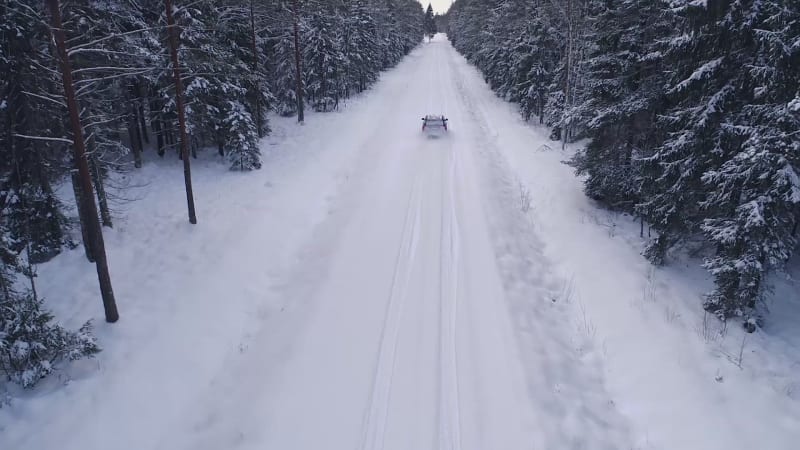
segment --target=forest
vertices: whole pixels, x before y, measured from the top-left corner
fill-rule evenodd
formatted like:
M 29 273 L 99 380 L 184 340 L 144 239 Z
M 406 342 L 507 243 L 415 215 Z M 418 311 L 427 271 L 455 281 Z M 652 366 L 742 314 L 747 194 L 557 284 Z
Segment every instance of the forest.
M 634 216 L 641 221 L 641 233 L 649 242 L 643 253 L 653 264 L 663 264 L 673 251 L 689 249 L 703 256 L 703 266 L 713 277 L 715 288 L 705 296 L 703 308 L 721 319 L 741 318 L 747 330 L 753 332 L 763 321 L 770 289 L 769 274 L 779 273 L 798 248 L 800 208 L 800 2 L 774 0 L 457 0 L 444 18 L 449 38 L 463 55 L 478 68 L 497 95 L 517 104 L 523 117 L 550 127 L 554 141 L 583 143 L 571 163 L 585 180 L 585 193 L 607 208 Z
M 0 450 L 277 450 L 558 449 L 795 450 L 800 425 L 800 0 L 0 0 Z
M 395 65 L 423 39 L 423 8 L 416 0 L 1 0 L 0 11 L 0 268 L 0 368 L 12 381 L 30 387 L 52 370 L 55 360 L 77 358 L 99 351 L 88 324 L 76 332 L 60 329 L 37 294 L 35 265 L 53 258 L 64 249 L 82 245 L 89 262 L 96 262 L 107 320 L 116 322 L 118 315 L 106 264 L 101 228 L 114 226 L 113 194 L 120 191 L 117 174 L 135 171 L 151 158 L 183 159 L 190 219 L 195 224 L 189 160 L 200 152 L 218 152 L 235 171 L 261 168 L 259 139 L 269 133 L 269 112 L 304 120 L 303 107 L 319 111 L 335 111 L 344 99 L 370 88 L 382 71 Z M 73 187 L 74 199 L 57 196 L 58 187 L 65 184 Z M 72 201 L 78 212 L 76 220 L 67 212 Z M 83 154 L 73 151 L 80 140 Z M 76 121 L 69 120 L 74 107 Z
M 344 100 L 369 88 L 438 27 L 502 98 L 517 104 L 523 119 L 548 127 L 552 140 L 580 148 L 569 162 L 584 180 L 586 194 L 604 207 L 636 218 L 647 244 L 642 253 L 653 264 L 664 264 L 683 251 L 700 256 L 715 285 L 704 298 L 702 308 L 724 321 L 736 317 L 750 333 L 763 324 L 771 291 L 770 277 L 781 272 L 800 246 L 800 3 L 775 0 L 455 0 L 447 14 L 438 16 L 415 0 L 4 0 L 0 1 L 0 369 L 15 383 L 30 386 L 52 371 L 55 360 L 79 358 L 100 351 L 88 324 L 74 332 L 58 326 L 36 289 L 37 265 L 77 246 L 96 267 L 106 320 L 114 323 L 119 317 L 105 255 L 102 228 L 114 226 L 116 196 L 126 188 L 118 181 L 154 158 L 171 158 L 184 169 L 189 222 L 196 224 L 190 162 L 201 153 L 217 154 L 233 171 L 250 171 L 262 167 L 259 140 L 270 133 L 270 114 L 304 119 L 305 107 L 319 112 L 336 111 Z

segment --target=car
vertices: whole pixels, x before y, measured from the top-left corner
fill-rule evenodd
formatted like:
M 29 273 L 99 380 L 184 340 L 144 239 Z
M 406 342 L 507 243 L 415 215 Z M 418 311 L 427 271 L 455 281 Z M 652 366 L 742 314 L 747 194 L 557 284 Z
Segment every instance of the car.
M 426 133 L 433 134 L 438 133 L 442 131 L 446 132 L 448 129 L 448 119 L 443 115 L 427 115 L 422 118 L 422 131 Z

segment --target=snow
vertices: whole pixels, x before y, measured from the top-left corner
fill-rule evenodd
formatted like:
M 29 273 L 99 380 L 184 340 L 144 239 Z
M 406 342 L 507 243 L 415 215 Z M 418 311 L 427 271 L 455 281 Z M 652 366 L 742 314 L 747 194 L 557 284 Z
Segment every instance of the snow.
M 788 107 L 789 110 L 795 112 L 800 112 L 800 97 L 796 97 L 796 98 L 789 102 Z
M 638 237 L 639 225 L 628 218 L 599 210 L 582 192 L 581 183 L 562 162 L 571 158 L 569 152 L 542 151 L 549 135 L 545 129 L 527 127 L 514 117 L 514 107 L 499 100 L 487 90 L 479 74 L 464 67 L 459 71 L 469 76 L 468 90 L 478 98 L 474 110 L 482 112 L 488 133 L 494 141 L 487 151 L 504 160 L 512 179 L 529 192 L 532 206 L 530 221 L 544 239 L 544 255 L 554 261 L 556 271 L 568 281 L 580 311 L 591 324 L 594 344 L 602 347 L 606 385 L 616 405 L 635 431 L 634 440 L 638 447 L 672 449 L 793 448 L 800 433 L 800 404 L 788 393 L 800 381 L 796 369 L 800 359 L 800 350 L 793 336 L 791 345 L 782 345 L 762 335 L 746 335 L 736 327 L 720 337 L 715 320 L 704 318 L 700 309 L 701 294 L 711 289 L 706 276 L 693 267 L 689 269 L 677 265 L 654 269 L 639 254 L 642 244 Z M 790 312 L 800 309 L 796 283 L 782 282 L 775 303 Z M 779 332 L 796 336 L 791 320 L 770 316 Z M 735 365 L 742 339 L 747 339 L 741 368 Z
M 720 57 L 707 62 L 702 65 L 698 68 L 686 79 L 677 84 L 673 89 L 673 91 L 681 91 L 697 81 L 702 80 L 708 77 L 721 66 L 725 58 L 724 57 Z M 721 92 L 725 90 L 724 88 Z
M 767 326 L 751 336 L 732 326 L 723 337 L 715 320 L 702 316 L 700 296 L 710 285 L 704 272 L 678 264 L 654 269 L 639 254 L 638 223 L 596 208 L 582 193 L 580 181 L 564 163 L 572 150 L 553 151 L 545 130 L 524 124 L 513 106 L 495 97 L 477 72 L 440 36 L 418 48 L 368 92 L 338 113 L 309 114 L 302 128 L 289 119 L 272 118 L 273 135 L 262 142 L 264 169 L 249 173 L 228 172 L 228 165 L 209 155 L 192 166 L 199 224 L 191 227 L 186 220 L 181 165 L 174 159 L 151 161 L 129 179 L 138 200 L 117 206 L 120 216 L 106 234 L 112 277 L 122 319 L 117 324 L 104 324 L 93 270 L 77 248 L 39 267 L 38 287 L 59 318 L 74 328 L 93 317 L 102 351 L 95 359 L 74 364 L 36 390 L 12 393 L 12 405 L 0 408 L 0 449 L 65 449 L 478 449 L 791 449 L 800 435 L 800 341 L 796 267 L 775 282 L 777 300 Z M 433 140 L 421 134 L 418 118 L 434 109 L 449 117 L 449 132 Z

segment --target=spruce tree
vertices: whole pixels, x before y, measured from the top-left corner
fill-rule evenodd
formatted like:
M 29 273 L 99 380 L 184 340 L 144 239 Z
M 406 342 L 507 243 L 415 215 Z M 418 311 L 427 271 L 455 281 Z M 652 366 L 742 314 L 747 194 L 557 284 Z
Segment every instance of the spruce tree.
M 436 34 L 437 30 L 433 9 L 431 4 L 429 3 L 425 14 L 424 25 L 424 30 L 429 39 L 432 39 L 435 34 Z
M 798 158 L 799 62 L 800 4 L 777 1 L 609 0 L 568 0 L 564 2 L 500 0 L 457 0 L 447 14 L 448 36 L 459 51 L 484 74 L 487 82 L 500 96 L 519 103 L 523 117 L 539 116 L 539 121 L 552 129 L 553 139 L 591 138 L 571 161 L 585 178 L 586 193 L 606 206 L 635 214 L 656 233 L 643 252 L 655 264 L 665 263 L 669 250 L 687 239 L 707 243 L 713 254 L 703 263 L 715 279 L 715 290 L 709 293 L 703 306 L 723 319 L 740 315 L 751 332 L 759 321 L 759 303 L 769 291 L 767 274 L 780 268 L 798 248 Z

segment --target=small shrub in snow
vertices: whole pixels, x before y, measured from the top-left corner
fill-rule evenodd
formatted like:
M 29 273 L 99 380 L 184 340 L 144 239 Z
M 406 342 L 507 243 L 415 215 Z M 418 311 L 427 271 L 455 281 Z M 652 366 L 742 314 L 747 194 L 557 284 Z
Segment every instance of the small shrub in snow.
M 35 298 L 32 294 L 18 295 L 10 292 L 0 298 L 0 368 L 8 380 L 27 388 L 33 387 L 37 382 L 52 372 L 59 361 L 80 359 L 94 355 L 100 350 L 91 332 L 91 323 L 87 322 L 78 331 L 69 331 L 54 323 L 52 314 L 44 308 L 42 300 Z
M 262 165 L 257 132 L 254 123 L 250 114 L 241 103 L 232 101 L 228 103 L 228 110 L 224 122 L 224 127 L 228 132 L 226 143 L 228 150 L 228 158 L 231 163 L 231 169 L 234 170 L 246 171 L 260 169 Z

